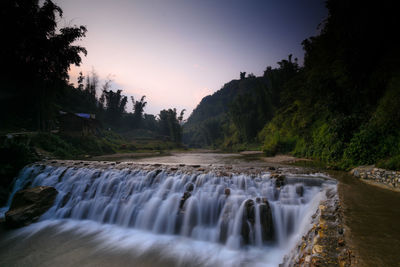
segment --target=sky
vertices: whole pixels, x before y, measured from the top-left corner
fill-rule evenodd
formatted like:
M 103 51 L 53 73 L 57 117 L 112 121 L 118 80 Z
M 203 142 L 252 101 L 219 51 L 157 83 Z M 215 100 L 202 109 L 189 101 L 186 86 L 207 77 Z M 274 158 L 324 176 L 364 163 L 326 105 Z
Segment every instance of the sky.
M 87 36 L 77 43 L 88 49 L 88 56 L 84 57 L 80 67 L 72 66 L 70 72 L 70 82 L 76 83 L 76 78 L 81 70 L 85 76 L 94 69 L 102 81 L 113 79 L 113 90 L 122 89 L 124 94 L 138 98 L 145 94 L 148 103 L 145 109 L 145 113 L 157 115 L 161 109 L 175 108 L 179 111 L 186 108 L 186 119 L 202 98 L 220 89 L 226 83 L 233 79 L 238 79 L 241 71 L 261 76 L 268 65 L 275 67 L 277 62 L 292 54 L 302 63 L 303 53 L 301 42 L 308 37 L 318 34 L 318 26 L 328 14 L 323 0 L 144 0 L 54 0 L 63 9 L 63 15 L 58 24 L 62 26 L 84 25 L 88 28 Z M 132 111 L 130 100 L 126 111 Z

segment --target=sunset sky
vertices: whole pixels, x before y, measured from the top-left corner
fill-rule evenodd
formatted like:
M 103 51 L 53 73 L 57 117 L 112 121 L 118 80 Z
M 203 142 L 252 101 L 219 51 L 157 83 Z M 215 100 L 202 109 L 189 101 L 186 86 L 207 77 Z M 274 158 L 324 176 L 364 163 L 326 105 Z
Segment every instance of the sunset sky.
M 302 40 L 317 33 L 317 27 L 327 15 L 323 0 L 263 0 L 238 1 L 234 0 L 144 0 L 138 1 L 118 0 L 114 1 L 76 0 L 55 0 L 64 12 L 60 26 L 85 25 L 88 30 L 87 36 L 80 44 L 87 48 L 88 53 L 80 67 L 71 67 L 70 82 L 76 82 L 77 72 L 82 71 L 85 75 L 94 68 L 102 80 L 109 77 L 115 81 L 113 89 L 123 89 L 124 94 L 136 97 L 146 95 L 148 103 L 145 112 L 157 115 L 161 109 L 168 108 L 187 109 L 186 118 L 203 97 L 220 89 L 225 83 L 238 78 L 241 70 L 260 76 L 268 65 L 276 66 L 276 62 L 292 54 L 300 59 L 304 56 L 301 46 Z M 131 102 L 127 111 L 131 111 Z

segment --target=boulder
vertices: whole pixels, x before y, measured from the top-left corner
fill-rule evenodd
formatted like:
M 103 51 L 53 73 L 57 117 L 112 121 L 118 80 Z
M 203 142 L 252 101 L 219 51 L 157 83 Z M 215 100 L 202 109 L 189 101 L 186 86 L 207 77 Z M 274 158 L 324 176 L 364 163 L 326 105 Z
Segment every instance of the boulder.
M 191 192 L 194 190 L 194 184 L 192 183 L 188 183 L 186 186 L 186 191 Z
M 273 223 L 272 212 L 269 204 L 266 200 L 261 204 L 259 206 L 260 222 L 261 226 L 262 238 L 263 241 L 272 240 L 273 238 Z
M 182 211 L 183 211 L 183 208 L 186 201 L 190 196 L 191 198 L 191 193 L 187 191 L 185 192 L 184 193 L 180 201 L 179 210 Z
M 242 226 L 241 233 L 243 240 L 243 244 L 249 244 L 251 240 L 255 238 L 254 236 L 250 236 L 252 232 L 251 230 L 254 229 L 256 221 L 256 210 L 257 205 L 255 203 L 252 199 L 248 199 L 245 203 L 242 220 Z M 271 209 L 268 202 L 265 198 L 259 198 L 257 203 L 262 202 L 258 206 L 259 212 L 261 229 L 262 239 L 264 241 L 273 240 L 273 222 Z
M 255 219 L 255 204 L 253 200 L 249 199 L 245 201 L 242 220 L 241 231 L 241 235 L 243 239 L 243 243 L 247 245 L 248 244 L 249 244 L 252 237 L 250 236 L 251 228 L 254 227 Z
M 303 197 L 304 193 L 304 189 L 303 185 L 296 185 L 295 189 L 297 194 L 301 197 Z
M 25 226 L 30 224 L 38 220 L 40 216 L 50 208 L 53 204 L 58 192 L 55 188 L 47 186 L 40 186 L 31 188 L 19 191 L 15 194 L 12 203 L 8 212 L 6 212 L 5 217 L 7 227 L 11 228 L 15 228 Z
M 225 188 L 224 192 L 226 196 L 229 196 L 231 192 L 230 189 L 231 188 Z
M 285 179 L 285 175 L 277 173 L 272 173 L 271 176 L 271 178 L 275 179 L 275 186 L 279 188 L 285 185 L 286 183 Z

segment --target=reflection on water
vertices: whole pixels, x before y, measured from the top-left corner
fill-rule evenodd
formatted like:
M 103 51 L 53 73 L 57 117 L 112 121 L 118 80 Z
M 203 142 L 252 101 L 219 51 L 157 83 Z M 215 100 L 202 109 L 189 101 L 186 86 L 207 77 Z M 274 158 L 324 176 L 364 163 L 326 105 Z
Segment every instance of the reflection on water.
M 400 266 L 400 193 L 394 192 L 369 185 L 362 182 L 354 177 L 342 172 L 332 172 L 332 175 L 339 180 L 339 195 L 344 207 L 345 223 L 350 227 L 352 243 L 356 248 L 361 258 L 361 266 Z
M 134 159 L 122 159 L 122 161 L 131 161 L 143 163 L 175 164 L 180 164 L 193 165 L 197 164 L 206 165 L 212 164 L 213 165 L 224 165 L 224 164 L 240 166 L 267 166 L 266 162 L 261 160 L 256 156 L 260 155 L 245 155 L 230 153 L 173 153 L 167 156 L 153 157 Z

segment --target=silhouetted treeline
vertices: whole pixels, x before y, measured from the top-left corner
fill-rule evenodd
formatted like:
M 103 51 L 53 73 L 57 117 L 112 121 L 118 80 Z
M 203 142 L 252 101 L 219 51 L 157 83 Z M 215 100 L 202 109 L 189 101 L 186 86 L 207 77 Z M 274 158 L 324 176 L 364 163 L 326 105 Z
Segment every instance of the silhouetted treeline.
M 54 100 L 59 88 L 65 86 L 68 76 L 68 71 L 71 64 L 79 65 L 81 61 L 81 54 L 86 55 L 86 49 L 72 43 L 85 36 L 86 28 L 82 26 L 65 27 L 57 30 L 57 19 L 62 16 L 62 10 L 51 1 L 45 1 L 40 4 L 38 0 L 6 0 L 1 2 L 0 17 L 0 35 L 3 39 L 0 43 L 0 55 L 2 63 L 2 70 L 0 74 L 1 85 L 0 108 L 2 126 L 14 127 L 22 123 L 27 128 L 50 129 L 54 120 L 55 111 Z
M 180 144 L 182 137 L 182 123 L 184 110 L 178 115 L 176 109 L 161 110 L 158 116 L 144 113 L 147 103 L 145 95 L 138 100 L 133 97 L 130 98 L 132 102 L 132 110 L 128 112 L 127 107 L 129 98 L 123 94 L 123 90 L 119 89 L 114 91 L 111 87 L 112 81 L 108 80 L 102 86 L 96 73 L 93 71 L 85 77 L 82 73 L 78 78 L 78 86 L 69 85 L 63 89 L 61 94 L 57 97 L 56 102 L 60 108 L 64 111 L 75 113 L 90 113 L 95 114 L 97 119 L 102 122 L 104 128 L 110 128 L 119 133 L 126 133 L 130 131 L 141 129 L 150 132 L 151 137 L 162 138 L 166 138 Z
M 329 17 L 321 24 L 320 34 L 302 42 L 305 51 L 304 66 L 298 66 L 296 59 L 289 58 L 279 62 L 277 68 L 268 67 L 262 77 L 245 76 L 243 71 L 240 76 L 241 79 L 230 82 L 214 95 L 206 97 L 192 113 L 184 130 L 184 140 L 191 145 L 198 146 L 212 145 L 230 149 L 246 149 L 246 144 L 259 143 L 267 154 L 290 153 L 336 163 L 342 167 L 375 163 L 388 168 L 400 168 L 400 60 L 399 43 L 396 33 L 400 25 L 394 2 L 390 1 L 369 2 L 361 1 L 330 0 L 325 3 L 329 11 Z M 213 117 L 205 115 L 210 104 L 228 102 Z
M 40 130 L 45 131 L 57 129 L 59 112 L 64 111 L 75 113 L 88 113 L 95 114 L 97 119 L 101 121 L 105 128 L 111 128 L 117 132 L 121 132 L 139 129 L 144 129 L 154 132 L 154 136 L 166 137 L 178 144 L 181 140 L 181 131 L 182 116 L 178 116 L 175 109 L 161 110 L 158 118 L 149 114 L 144 114 L 144 110 L 147 103 L 144 96 L 136 101 L 132 96 L 133 108 L 131 112 L 126 110 L 128 97 L 124 95 L 122 90 L 112 90 L 111 81 L 107 81 L 102 86 L 99 78 L 94 71 L 86 76 L 80 73 L 76 87 L 69 83 L 68 72 L 71 64 L 80 65 L 82 56 L 87 54 L 86 49 L 73 43 L 84 37 L 87 29 L 83 26 L 77 26 L 58 28 L 57 23 L 63 14 L 61 8 L 49 0 L 44 1 L 32 0 L 6 0 L 1 3 L 0 17 L 2 42 L 0 42 L 0 53 L 3 67 L 0 73 L 0 117 L 1 121 L 0 130 Z

